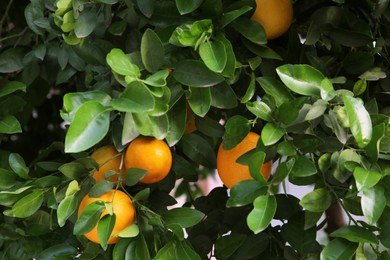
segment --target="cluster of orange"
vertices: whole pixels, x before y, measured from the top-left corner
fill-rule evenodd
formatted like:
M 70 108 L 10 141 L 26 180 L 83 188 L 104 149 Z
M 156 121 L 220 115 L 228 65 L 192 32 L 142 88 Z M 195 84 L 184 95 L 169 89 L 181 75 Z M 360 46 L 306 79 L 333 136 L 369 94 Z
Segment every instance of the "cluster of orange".
M 155 183 L 165 178 L 168 174 L 171 168 L 172 162 L 172 155 L 169 146 L 163 141 L 150 137 L 140 136 L 131 142 L 127 148 L 122 159 L 122 154 L 117 151 L 114 146 L 110 145 L 102 147 L 96 150 L 91 156 L 101 167 L 93 173 L 93 177 L 97 183 L 105 179 L 105 175 L 109 170 L 118 173 L 109 178 L 109 181 L 115 182 L 123 180 L 125 170 L 131 168 L 138 168 L 146 170 L 147 174 L 139 181 L 146 184 Z M 237 183 L 243 180 L 254 179 L 250 174 L 248 166 L 237 163 L 237 159 L 242 155 L 255 148 L 260 137 L 257 133 L 250 132 L 239 144 L 232 149 L 226 150 L 220 144 L 217 154 L 217 171 L 220 178 L 226 187 L 231 188 Z M 288 30 L 293 18 L 293 13 L 291 0 L 256 0 L 257 7 L 252 17 L 252 19 L 260 23 L 265 30 L 267 39 L 274 39 L 280 36 Z M 135 217 L 135 210 L 130 197 L 120 190 L 112 190 L 96 198 L 92 198 L 86 195 L 81 202 L 79 207 L 78 216 L 86 206 L 98 200 L 106 202 L 111 202 L 113 211 L 116 215 L 116 222 L 111 236 L 108 242 L 109 244 L 116 243 L 120 237 L 114 235 L 134 223 Z M 187 119 L 185 133 L 190 133 L 196 131 L 195 116 L 191 110 L 187 107 Z M 271 171 L 272 160 L 263 165 L 259 174 L 262 174 L 265 180 L 268 180 Z M 98 244 L 99 242 L 97 231 L 97 225 L 91 231 L 85 234 L 88 239 Z M 101 217 L 108 214 L 108 210 L 104 210 Z

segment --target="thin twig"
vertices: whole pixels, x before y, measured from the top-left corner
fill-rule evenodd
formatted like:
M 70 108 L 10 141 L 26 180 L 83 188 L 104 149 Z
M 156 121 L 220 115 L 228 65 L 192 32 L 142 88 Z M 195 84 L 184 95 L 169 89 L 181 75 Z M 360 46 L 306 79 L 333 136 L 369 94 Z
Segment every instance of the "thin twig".
M 1 42 L 14 38 L 22 36 L 27 30 L 28 28 L 29 27 L 25 27 L 22 31 L 16 34 L 11 35 L 3 38 L 0 38 L 0 42 Z
M 3 24 L 8 16 L 9 11 L 11 6 L 13 2 L 13 0 L 10 0 L 7 6 L 3 16 L 0 21 L 0 38 L 2 33 L 3 28 Z

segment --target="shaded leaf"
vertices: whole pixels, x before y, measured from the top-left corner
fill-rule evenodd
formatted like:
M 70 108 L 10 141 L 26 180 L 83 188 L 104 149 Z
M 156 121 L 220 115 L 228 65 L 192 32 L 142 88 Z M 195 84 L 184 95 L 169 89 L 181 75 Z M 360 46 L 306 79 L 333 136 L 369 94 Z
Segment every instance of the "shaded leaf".
M 253 203 L 254 209 L 248 214 L 247 219 L 247 224 L 250 229 L 256 234 L 257 234 L 266 229 L 272 220 L 275 214 L 277 206 L 276 197 L 269 195 L 263 195 L 256 198 Z

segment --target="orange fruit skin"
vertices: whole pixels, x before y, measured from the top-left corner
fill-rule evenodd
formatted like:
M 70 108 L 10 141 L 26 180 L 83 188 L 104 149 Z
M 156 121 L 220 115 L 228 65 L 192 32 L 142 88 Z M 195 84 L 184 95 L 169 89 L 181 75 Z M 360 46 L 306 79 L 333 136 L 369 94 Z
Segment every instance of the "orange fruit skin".
M 129 144 L 124 157 L 124 161 L 126 169 L 131 168 L 138 168 L 146 170 L 147 174 L 139 182 L 147 184 L 155 183 L 165 178 L 168 174 L 171 168 L 172 164 L 172 155 L 171 151 L 169 147 L 163 140 L 159 140 L 153 137 L 139 136 Z
M 266 34 L 268 40 L 274 39 L 280 36 L 287 31 L 293 19 L 293 9 L 292 5 L 291 0 L 256 0 L 257 7 L 251 19 L 256 21 L 260 23 L 264 27 Z
M 116 216 L 116 220 L 111 236 L 108 241 L 108 244 L 113 244 L 119 241 L 119 237 L 112 237 L 116 234 L 131 225 L 134 221 L 136 216 L 134 207 L 130 197 L 123 192 L 119 190 L 111 190 L 99 197 L 95 198 L 89 197 L 88 194 L 84 197 L 80 203 L 78 210 L 78 217 L 84 208 L 88 205 L 96 201 L 111 202 L 114 197 L 112 208 Z M 99 244 L 97 225 L 92 229 L 93 230 L 83 235 L 88 239 L 93 242 Z M 108 210 L 104 209 L 100 217 L 101 218 L 107 214 L 108 214 Z
M 218 150 L 217 157 L 217 166 L 218 174 L 222 182 L 229 188 L 231 188 L 237 183 L 244 180 L 252 180 L 253 178 L 250 174 L 248 166 L 237 163 L 236 160 L 241 156 L 247 152 L 255 148 L 258 141 L 260 137 L 257 133 L 249 132 L 248 134 L 238 145 L 231 149 L 227 150 L 224 149 L 221 142 Z M 262 174 L 265 180 L 269 179 L 272 166 L 272 161 L 264 163 L 259 174 Z
M 105 173 L 111 170 L 118 172 L 120 171 L 121 161 L 121 157 L 116 149 L 113 145 L 108 145 L 99 148 L 94 152 L 92 153 L 91 158 L 92 158 L 100 165 L 99 169 L 94 172 L 92 177 L 94 178 L 96 183 L 100 182 L 100 181 L 105 179 L 104 176 Z M 118 180 L 118 175 L 114 175 L 108 179 L 113 182 L 114 182 Z M 121 174 L 124 175 L 124 171 L 122 170 Z

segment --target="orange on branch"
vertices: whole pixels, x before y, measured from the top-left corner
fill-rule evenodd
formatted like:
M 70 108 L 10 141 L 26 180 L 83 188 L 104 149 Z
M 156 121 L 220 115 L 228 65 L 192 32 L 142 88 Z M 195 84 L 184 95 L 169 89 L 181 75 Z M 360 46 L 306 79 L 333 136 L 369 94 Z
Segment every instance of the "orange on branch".
M 100 181 L 105 179 L 105 173 L 111 170 L 117 172 L 117 173 L 121 172 L 123 178 L 124 171 L 120 169 L 121 165 L 121 156 L 120 154 L 113 145 L 108 145 L 99 148 L 94 152 L 92 153 L 91 157 L 100 165 L 99 169 L 93 172 L 93 177 L 96 183 L 100 182 Z M 114 182 L 118 180 L 118 174 L 117 174 L 110 177 L 108 180 Z
M 287 31 L 291 24 L 293 19 L 293 9 L 291 0 L 256 0 L 257 7 L 251 19 L 256 21 L 262 25 L 265 30 L 267 38 L 268 40 L 274 39 L 280 36 Z
M 258 141 L 260 137 L 257 133 L 249 132 L 247 136 L 237 145 L 233 149 L 226 150 L 223 148 L 222 143 L 220 144 L 217 155 L 217 166 L 218 174 L 222 182 L 229 188 L 231 188 L 237 183 L 244 180 L 250 180 L 254 178 L 250 174 L 248 166 L 236 162 L 238 158 L 247 152 L 255 148 Z M 262 174 L 265 180 L 269 179 L 272 166 L 272 161 L 264 163 L 259 174 Z
M 159 140 L 153 137 L 139 136 L 129 144 L 124 157 L 124 161 L 126 169 L 131 168 L 138 168 L 146 170 L 147 174 L 139 181 L 142 183 L 149 184 L 158 182 L 165 178 L 168 174 L 171 168 L 172 164 L 172 155 L 171 151 L 169 147 L 163 140 Z
M 113 212 L 116 216 L 116 219 L 114 227 L 110 237 L 107 244 L 113 244 L 118 242 L 119 238 L 114 235 L 118 233 L 133 224 L 136 215 L 134 207 L 132 202 L 129 196 L 125 193 L 119 190 L 110 190 L 109 192 L 105 193 L 99 197 L 93 198 L 88 196 L 88 194 L 84 197 L 80 203 L 78 210 L 78 218 L 85 207 L 90 204 L 96 201 L 112 202 L 112 206 Z M 88 239 L 93 242 L 100 244 L 98 236 L 97 224 L 93 229 L 84 235 Z M 100 217 L 100 219 L 104 216 L 110 213 L 105 209 L 104 209 Z

